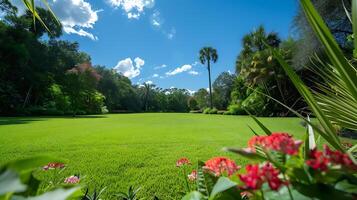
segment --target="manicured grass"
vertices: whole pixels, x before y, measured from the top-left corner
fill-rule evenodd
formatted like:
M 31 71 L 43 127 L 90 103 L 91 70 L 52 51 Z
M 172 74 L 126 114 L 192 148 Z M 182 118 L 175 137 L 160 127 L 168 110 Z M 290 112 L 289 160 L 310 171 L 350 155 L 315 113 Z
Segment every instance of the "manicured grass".
M 126 191 L 130 185 L 141 186 L 140 196 L 147 197 L 157 196 L 161 199 L 179 199 L 180 192 L 184 191 L 184 185 L 181 179 L 180 172 L 175 166 L 176 160 L 181 157 L 188 157 L 195 164 L 198 159 L 204 160 L 214 156 L 224 155 L 233 158 L 241 165 L 247 164 L 247 160 L 240 158 L 233 154 L 222 152 L 222 147 L 229 146 L 244 147 L 252 134 L 247 125 L 252 126 L 255 130 L 260 131 L 256 124 L 248 117 L 194 114 L 121 114 L 116 115 L 86 116 L 77 118 L 63 117 L 46 117 L 0 118 L 0 165 L 14 159 L 45 154 L 61 158 L 68 159 L 68 167 L 61 173 L 63 177 L 78 173 L 85 177 L 83 183 L 88 185 L 92 188 L 103 186 L 108 187 L 104 194 L 105 199 L 114 199 L 112 195 L 121 191 Z M 298 123 L 302 120 L 295 118 L 260 118 L 263 123 L 273 131 L 282 131 L 291 133 L 301 138 L 306 130 Z M 49 179 L 45 172 L 41 172 L 40 177 Z

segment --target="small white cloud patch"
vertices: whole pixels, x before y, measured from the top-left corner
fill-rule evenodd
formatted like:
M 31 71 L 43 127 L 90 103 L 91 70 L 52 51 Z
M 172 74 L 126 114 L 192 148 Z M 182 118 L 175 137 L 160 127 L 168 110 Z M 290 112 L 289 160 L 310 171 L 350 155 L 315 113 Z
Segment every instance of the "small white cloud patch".
M 120 73 L 125 76 L 131 79 L 136 77 L 139 75 L 140 75 L 141 68 L 144 66 L 145 62 L 144 60 L 138 57 L 134 58 L 135 66 L 131 58 L 127 58 L 123 60 L 120 60 L 117 65 L 113 68 L 117 73 Z
M 184 65 L 175 69 L 172 71 L 166 72 L 166 75 L 169 76 L 173 76 L 183 72 L 188 71 L 192 69 L 192 66 L 187 64 L 185 65 Z
M 199 74 L 197 71 L 192 70 L 188 72 L 189 74 L 195 76 Z
M 125 12 L 129 20 L 130 19 L 139 19 L 145 8 L 151 8 L 154 6 L 155 2 L 155 0 L 108 0 L 108 2 L 112 7 L 117 8 L 122 8 Z
M 162 64 L 162 65 L 155 67 L 154 66 L 154 70 L 162 69 L 167 67 L 167 65 L 166 64 Z

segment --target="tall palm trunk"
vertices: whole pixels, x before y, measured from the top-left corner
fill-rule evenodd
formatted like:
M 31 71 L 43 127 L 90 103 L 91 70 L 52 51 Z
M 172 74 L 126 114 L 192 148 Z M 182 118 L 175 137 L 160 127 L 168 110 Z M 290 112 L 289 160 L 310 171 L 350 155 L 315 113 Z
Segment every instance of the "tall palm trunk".
M 210 107 L 212 110 L 213 106 L 213 98 L 211 84 L 211 72 L 210 65 L 210 61 L 209 59 L 207 63 L 208 65 L 209 80 L 209 86 L 210 100 Z

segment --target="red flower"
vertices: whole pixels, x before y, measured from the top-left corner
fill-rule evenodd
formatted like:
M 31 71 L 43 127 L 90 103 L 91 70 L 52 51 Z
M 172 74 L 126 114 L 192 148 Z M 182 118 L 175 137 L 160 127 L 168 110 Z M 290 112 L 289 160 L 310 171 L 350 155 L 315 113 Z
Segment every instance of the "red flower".
M 272 164 L 271 163 L 267 163 L 261 167 L 262 171 L 262 172 L 271 189 L 274 190 L 278 190 L 283 183 L 284 182 L 280 180 L 278 176 L 279 176 L 280 172 L 278 169 L 274 168 Z
M 310 159 L 306 161 L 306 164 L 315 170 L 326 171 L 328 169 L 328 165 L 330 161 L 327 157 L 324 156 L 322 151 L 317 151 L 319 150 L 315 149 L 310 152 Z
M 357 167 L 353 162 L 348 155 L 339 151 L 334 151 L 330 149 L 327 145 L 324 145 L 324 149 L 323 151 L 319 151 L 315 149 L 310 152 L 310 159 L 306 161 L 306 164 L 315 170 L 325 171 L 328 170 L 328 166 L 333 165 L 339 165 L 352 169 L 357 170 Z
M 62 163 L 57 162 L 53 162 L 51 163 L 46 164 L 48 165 L 43 166 L 43 170 L 46 170 L 44 171 L 51 169 L 60 169 L 65 167 L 66 166 Z
M 247 165 L 246 167 L 246 171 L 247 173 L 245 175 L 241 174 L 239 176 L 240 180 L 245 183 L 245 186 L 242 188 L 252 190 L 260 189 L 262 185 L 264 182 L 261 171 L 258 164 L 255 165 Z
M 188 179 L 191 181 L 195 181 L 197 178 L 197 172 L 198 171 L 194 170 L 188 175 Z
M 182 157 L 184 158 L 179 158 L 181 159 L 177 160 L 176 165 L 178 167 L 180 167 L 184 165 L 190 165 L 191 163 L 188 158 Z
M 220 176 L 221 174 L 225 172 L 230 176 L 240 169 L 240 166 L 237 166 L 234 161 L 224 157 L 215 157 L 205 162 L 205 164 L 204 168 L 209 170 L 211 172 L 216 176 Z
M 260 189 L 262 185 L 264 182 L 268 182 L 269 186 L 272 190 L 277 190 L 285 183 L 278 177 L 280 173 L 279 169 L 274 168 L 272 164 L 268 162 L 269 163 L 266 163 L 261 166 L 258 165 L 260 164 L 252 165 L 247 165 L 246 168 L 246 174 L 240 174 L 239 177 L 241 181 L 245 184 L 242 188 L 242 189 L 255 190 Z
M 268 150 L 280 151 L 280 152 L 291 155 L 297 155 L 299 151 L 299 149 L 302 143 L 302 141 L 296 140 L 293 139 L 292 136 L 287 133 L 273 133 L 269 136 L 256 136 L 250 139 L 248 143 L 248 147 L 254 151 L 255 151 L 256 146 L 260 146 Z

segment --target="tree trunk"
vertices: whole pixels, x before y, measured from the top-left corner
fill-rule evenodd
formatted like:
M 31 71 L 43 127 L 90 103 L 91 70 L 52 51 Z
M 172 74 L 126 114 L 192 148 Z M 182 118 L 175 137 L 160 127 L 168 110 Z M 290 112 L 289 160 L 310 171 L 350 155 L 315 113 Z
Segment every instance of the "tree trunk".
M 210 107 L 212 110 L 213 106 L 213 98 L 211 84 L 211 72 L 210 65 L 210 61 L 209 59 L 207 63 L 208 63 L 209 82 L 209 86 L 210 100 Z

